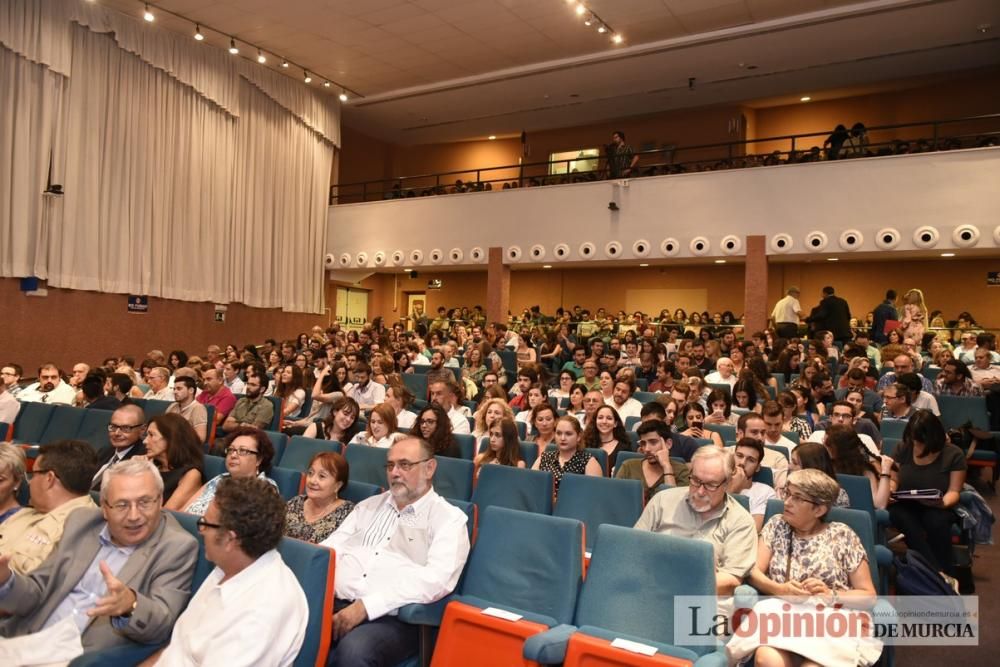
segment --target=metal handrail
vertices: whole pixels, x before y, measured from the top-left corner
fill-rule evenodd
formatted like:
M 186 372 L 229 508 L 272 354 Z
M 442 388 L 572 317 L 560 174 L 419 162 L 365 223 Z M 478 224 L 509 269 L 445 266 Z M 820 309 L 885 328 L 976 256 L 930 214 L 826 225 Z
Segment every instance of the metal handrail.
M 475 183 L 480 184 L 515 181 L 519 183 L 526 179 L 570 176 L 569 165 L 580 158 L 570 158 L 561 160 L 540 161 L 491 167 L 481 167 L 335 184 L 330 186 L 330 201 L 331 205 L 342 197 L 356 197 L 361 194 L 361 201 L 368 201 L 369 194 L 381 196 L 393 191 L 384 187 L 386 183 L 400 184 L 401 192 L 407 191 L 401 185 L 407 181 L 417 181 L 423 179 L 434 179 L 433 185 L 418 185 L 414 189 L 431 189 L 454 185 L 441 182 L 442 177 L 459 176 L 475 173 Z M 790 141 L 789 151 L 775 151 L 784 157 L 799 150 L 796 146 L 797 141 L 805 138 L 829 136 L 830 130 L 816 132 L 781 135 L 736 141 L 722 142 L 689 146 L 667 146 L 633 153 L 638 156 L 667 155 L 670 161 L 650 164 L 637 163 L 637 169 L 664 166 L 675 166 L 749 157 L 752 153 L 737 154 L 734 149 L 751 145 L 775 142 Z M 931 140 L 936 144 L 941 137 L 940 126 L 951 124 L 989 120 L 1000 120 L 1000 112 L 949 119 L 901 123 L 866 127 L 867 134 L 909 128 L 930 126 L 932 130 Z M 726 155 L 680 162 L 673 159 L 679 152 L 709 151 L 716 149 L 726 149 Z M 567 164 L 567 174 L 542 174 L 529 176 L 524 173 L 534 167 L 550 166 L 563 163 Z M 482 180 L 483 172 L 497 172 L 503 170 L 516 170 L 519 176 Z M 964 134 L 954 138 L 1000 135 L 999 130 Z M 868 148 L 894 145 L 901 138 L 869 143 Z M 583 172 L 573 172 L 572 176 L 577 177 L 604 173 L 605 168 Z M 342 189 L 361 186 L 361 193 L 341 193 Z M 367 186 L 380 185 L 379 190 Z M 598 161 L 603 161 L 603 156 L 597 156 Z

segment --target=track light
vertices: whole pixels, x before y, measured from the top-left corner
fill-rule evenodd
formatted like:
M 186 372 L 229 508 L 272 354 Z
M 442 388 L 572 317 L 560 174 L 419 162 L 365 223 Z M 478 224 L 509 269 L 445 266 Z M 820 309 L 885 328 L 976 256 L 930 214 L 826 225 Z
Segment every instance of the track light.
M 258 52 L 257 61 L 262 64 L 266 63 L 266 58 L 262 52 L 262 51 L 258 49 Z
M 339 100 L 346 103 L 348 100 L 348 96 L 346 92 L 342 92 L 339 96 Z
M 597 30 L 598 32 L 602 34 L 606 32 L 608 30 L 607 29 L 604 25 L 600 25 Z
M 616 44 L 620 44 L 623 40 L 623 38 L 620 34 L 616 34 L 612 37 L 612 41 Z
M 155 21 L 155 15 L 151 12 L 148 4 L 145 4 L 145 10 L 143 15 L 144 21 L 151 22 Z
M 583 15 L 586 11 L 586 9 L 582 4 L 578 4 L 575 9 L 576 14 L 579 15 Z
M 308 72 L 308 71 L 304 70 L 304 82 L 307 84 L 311 83 L 312 79 L 312 78 Z
M 323 85 L 327 88 L 331 87 L 331 83 L 329 81 L 325 81 Z
M 200 25 L 196 25 L 196 31 L 194 35 L 194 39 L 198 41 L 203 41 L 205 36 L 201 33 L 200 29 Z
M 286 68 L 286 70 L 289 66 L 289 64 L 287 61 L 283 61 L 281 65 L 282 68 Z
M 236 45 L 235 41 L 232 37 L 230 41 L 229 53 L 233 55 L 239 54 L 239 50 Z
M 591 18 L 587 18 L 584 22 L 584 25 L 589 27 L 590 26 L 592 25 L 592 20 Z

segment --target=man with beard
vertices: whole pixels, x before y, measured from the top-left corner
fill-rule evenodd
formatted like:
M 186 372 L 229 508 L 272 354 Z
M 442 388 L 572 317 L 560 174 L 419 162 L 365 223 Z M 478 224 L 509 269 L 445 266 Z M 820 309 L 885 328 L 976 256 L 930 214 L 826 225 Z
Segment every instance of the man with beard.
M 266 429 L 273 419 L 273 403 L 264 397 L 261 375 L 248 375 L 245 385 L 246 394 L 237 401 L 232 411 L 222 425 L 223 431 L 229 433 L 244 425 L 251 426 L 261 429 Z
M 395 665 L 419 652 L 419 629 L 399 621 L 393 612 L 409 603 L 432 603 L 451 593 L 456 585 L 469 553 L 466 515 L 433 491 L 433 480 L 437 465 L 433 449 L 429 443 L 417 437 L 408 437 L 391 444 L 386 462 L 389 491 L 361 502 L 334 533 L 321 544 L 337 551 L 336 597 L 333 630 L 332 663 L 339 665 Z
M 754 520 L 746 509 L 726 492 L 736 468 L 732 454 L 713 447 L 702 447 L 693 455 L 690 467 L 689 486 L 666 489 L 652 497 L 635 526 L 636 529 L 706 541 L 713 545 L 716 567 L 716 590 L 718 595 L 730 596 L 755 565 L 757 553 L 757 534 Z
M 619 465 L 614 476 L 620 479 L 636 479 L 642 482 L 647 502 L 661 485 L 672 486 L 687 486 L 689 482 L 689 471 L 686 463 L 671 461 L 672 434 L 670 427 L 663 420 L 651 419 L 640 424 L 637 430 L 638 436 L 637 452 L 643 454 L 643 458 L 632 458 Z
M 207 438 L 207 410 L 204 405 L 196 401 L 197 385 L 193 378 L 185 376 L 180 376 L 175 378 L 173 389 L 175 400 L 167 409 L 166 413 L 177 413 L 190 423 L 196 432 L 201 442 L 205 442 Z
M 38 372 L 38 381 L 29 386 L 18 394 L 17 398 L 23 402 L 37 402 L 72 405 L 76 397 L 76 392 L 72 386 L 62 381 L 59 369 L 55 364 L 49 363 L 41 366 Z

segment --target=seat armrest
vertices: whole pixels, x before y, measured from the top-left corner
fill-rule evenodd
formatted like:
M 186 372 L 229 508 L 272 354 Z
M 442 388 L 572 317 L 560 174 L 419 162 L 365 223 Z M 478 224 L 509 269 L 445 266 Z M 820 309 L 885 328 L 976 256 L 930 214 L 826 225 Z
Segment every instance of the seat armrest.
M 523 650 L 523 656 L 526 660 L 530 660 L 542 664 L 559 664 L 564 661 L 568 643 L 570 638 L 577 630 L 576 626 L 565 624 L 561 624 L 546 631 L 530 637 L 526 639 Z
M 877 563 L 876 563 L 879 568 L 887 568 L 892 565 L 894 556 L 891 550 L 887 546 L 881 545 L 875 545 L 875 554 Z
M 700 656 L 694 663 L 694 667 L 726 667 L 728 664 L 728 659 L 724 650 L 720 649 L 708 654 Z
M 125 645 L 120 645 L 104 649 L 87 652 L 77 657 L 69 663 L 69 667 L 131 667 L 140 663 L 161 648 L 163 646 L 157 644 L 149 645 L 130 643 Z
M 435 626 L 440 626 L 446 606 L 455 596 L 449 595 L 435 602 L 426 604 L 409 604 L 400 608 L 398 612 L 398 619 L 406 623 L 414 625 Z
M 890 524 L 890 518 L 889 513 L 887 509 L 881 509 L 875 508 L 876 529 L 883 529 Z

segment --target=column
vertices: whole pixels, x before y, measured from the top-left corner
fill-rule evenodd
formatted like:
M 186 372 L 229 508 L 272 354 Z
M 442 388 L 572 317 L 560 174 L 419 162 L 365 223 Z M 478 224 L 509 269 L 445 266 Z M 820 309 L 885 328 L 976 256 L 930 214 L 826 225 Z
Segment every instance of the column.
M 768 264 L 766 252 L 766 237 L 762 235 L 745 237 L 746 253 L 745 272 L 744 321 L 745 334 L 748 338 L 754 332 L 766 329 L 769 312 L 768 305 Z
M 507 322 L 510 299 L 510 268 L 503 263 L 504 256 L 502 247 L 489 247 L 488 253 L 487 300 L 487 322 Z

